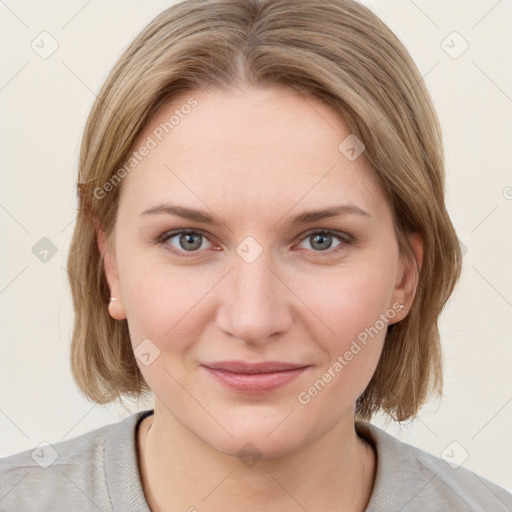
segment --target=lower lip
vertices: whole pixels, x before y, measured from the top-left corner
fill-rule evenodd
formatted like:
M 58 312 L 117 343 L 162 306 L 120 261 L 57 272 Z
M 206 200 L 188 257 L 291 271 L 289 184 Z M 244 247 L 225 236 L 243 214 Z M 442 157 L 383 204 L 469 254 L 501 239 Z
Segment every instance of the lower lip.
M 269 392 L 282 387 L 292 382 L 304 373 L 309 367 L 304 367 L 292 370 L 282 371 L 270 373 L 250 374 L 244 374 L 234 373 L 223 370 L 204 367 L 213 377 L 223 384 L 238 391 L 254 393 L 260 393 Z

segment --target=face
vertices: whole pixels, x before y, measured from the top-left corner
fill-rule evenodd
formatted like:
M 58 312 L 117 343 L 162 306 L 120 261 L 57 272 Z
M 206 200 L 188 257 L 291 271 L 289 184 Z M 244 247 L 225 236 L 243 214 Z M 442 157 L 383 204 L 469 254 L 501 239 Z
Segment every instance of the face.
M 196 438 L 225 454 L 235 454 L 249 441 L 266 457 L 276 456 L 296 450 L 341 425 L 353 423 L 354 403 L 367 385 L 377 365 L 388 326 L 403 319 L 407 310 L 398 311 L 398 304 L 408 304 L 407 288 L 408 270 L 400 258 L 390 206 L 372 178 L 362 153 L 357 159 L 341 144 L 351 133 L 343 118 L 329 106 L 281 87 L 260 89 L 244 88 L 228 91 L 196 91 L 176 98 L 157 113 L 132 148 L 143 155 L 123 181 L 111 253 L 105 250 L 106 272 L 112 296 L 117 297 L 109 312 L 115 319 L 127 319 L 136 360 L 162 411 Z M 336 216 L 311 212 L 339 209 Z M 100 247 L 105 251 L 104 238 L 100 231 Z

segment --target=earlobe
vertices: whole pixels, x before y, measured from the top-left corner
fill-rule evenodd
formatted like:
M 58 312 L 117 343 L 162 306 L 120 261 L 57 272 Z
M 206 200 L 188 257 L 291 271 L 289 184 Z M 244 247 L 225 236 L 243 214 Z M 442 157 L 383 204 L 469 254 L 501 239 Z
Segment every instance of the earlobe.
M 117 320 L 123 320 L 127 318 L 124 306 L 122 302 L 119 298 L 115 297 L 111 297 L 108 306 L 108 310 L 111 317 Z

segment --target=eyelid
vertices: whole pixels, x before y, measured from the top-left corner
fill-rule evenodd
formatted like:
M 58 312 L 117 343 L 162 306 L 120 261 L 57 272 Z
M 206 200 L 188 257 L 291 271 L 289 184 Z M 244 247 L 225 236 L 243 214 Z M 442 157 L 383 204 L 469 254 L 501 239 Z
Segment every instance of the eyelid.
M 313 228 L 302 233 L 295 239 L 300 241 L 315 233 L 327 233 L 332 235 L 336 237 L 345 242 L 355 242 L 354 238 L 346 232 L 333 229 L 325 228 Z
M 211 235 L 203 230 L 194 228 L 179 228 L 174 230 L 166 231 L 155 240 L 156 243 L 166 245 L 171 248 L 168 249 L 175 254 L 179 253 L 185 255 L 185 257 L 199 254 L 199 253 L 203 251 L 192 251 L 187 254 L 187 251 L 181 251 L 178 249 L 167 244 L 168 240 L 182 234 L 186 234 L 193 233 L 202 235 L 205 238 L 211 243 L 212 243 L 210 239 Z

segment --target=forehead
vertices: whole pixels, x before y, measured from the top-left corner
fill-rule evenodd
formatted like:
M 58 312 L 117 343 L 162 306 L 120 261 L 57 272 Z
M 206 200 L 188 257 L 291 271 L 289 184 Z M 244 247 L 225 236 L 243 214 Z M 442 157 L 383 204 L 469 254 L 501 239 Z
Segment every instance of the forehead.
M 145 145 L 152 147 L 123 181 L 122 199 L 141 211 L 157 203 L 178 197 L 193 207 L 211 206 L 211 210 L 221 209 L 222 213 L 239 215 L 249 209 L 252 214 L 262 208 L 279 208 L 287 211 L 296 207 L 304 209 L 318 207 L 319 203 L 331 205 L 352 202 L 376 214 L 384 214 L 388 206 L 372 177 L 363 154 L 352 162 L 339 150 L 340 143 L 352 134 L 341 114 L 319 100 L 306 96 L 286 87 L 274 86 L 263 88 L 235 88 L 225 91 L 210 89 L 181 94 L 160 108 L 134 143 L 131 151 L 136 151 Z

